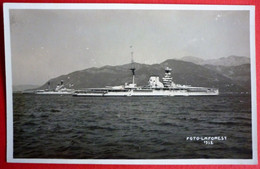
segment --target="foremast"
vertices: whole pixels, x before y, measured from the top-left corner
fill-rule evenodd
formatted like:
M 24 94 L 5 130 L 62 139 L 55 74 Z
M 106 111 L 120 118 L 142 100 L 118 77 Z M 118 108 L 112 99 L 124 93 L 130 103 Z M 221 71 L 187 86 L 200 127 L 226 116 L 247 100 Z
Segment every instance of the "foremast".
M 136 70 L 133 57 L 134 52 L 132 50 L 131 52 L 131 65 L 130 69 L 132 72 L 132 83 L 128 84 L 126 82 L 125 87 L 127 89 L 133 89 L 137 88 L 137 85 L 135 83 L 135 70 Z M 129 47 L 132 49 L 132 46 Z

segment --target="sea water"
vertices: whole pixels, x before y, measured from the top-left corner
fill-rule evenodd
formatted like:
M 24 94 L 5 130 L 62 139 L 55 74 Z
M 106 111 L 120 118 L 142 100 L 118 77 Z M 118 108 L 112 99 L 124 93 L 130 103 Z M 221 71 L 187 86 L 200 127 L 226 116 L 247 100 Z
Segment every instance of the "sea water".
M 211 159 L 248 159 L 252 158 L 251 110 L 251 100 L 250 95 L 227 95 L 192 97 L 75 97 L 68 95 L 61 96 L 57 95 L 14 94 L 13 103 L 14 110 L 13 114 L 14 120 L 14 158 L 29 158 L 82 159 L 196 159 L 200 158 Z

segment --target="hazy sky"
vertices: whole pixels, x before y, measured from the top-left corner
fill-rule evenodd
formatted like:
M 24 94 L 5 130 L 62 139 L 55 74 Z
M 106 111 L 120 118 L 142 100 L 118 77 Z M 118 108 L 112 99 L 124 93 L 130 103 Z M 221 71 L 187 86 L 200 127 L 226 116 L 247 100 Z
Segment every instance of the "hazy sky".
M 11 35 L 12 68 L 14 85 L 27 84 L 43 84 L 49 79 L 78 70 L 85 69 L 91 67 L 98 67 L 106 65 L 119 65 L 131 62 L 130 51 L 131 44 L 134 50 L 134 61 L 149 64 L 160 63 L 168 59 L 180 58 L 184 56 L 194 56 L 206 59 L 211 59 L 225 57 L 232 55 L 245 56 L 249 57 L 250 52 L 249 45 L 249 11 L 177 11 L 111 10 L 24 10 L 16 9 L 10 11 Z

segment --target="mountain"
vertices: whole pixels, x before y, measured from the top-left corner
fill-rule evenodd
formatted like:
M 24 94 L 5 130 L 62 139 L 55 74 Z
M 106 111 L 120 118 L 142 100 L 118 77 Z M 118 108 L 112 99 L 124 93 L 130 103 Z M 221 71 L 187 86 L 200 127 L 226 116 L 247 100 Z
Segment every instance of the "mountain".
M 249 64 L 250 62 L 250 58 L 242 56 L 227 56 L 229 57 L 224 57 L 217 59 L 206 60 L 204 63 L 205 66 L 205 64 L 212 65 L 229 66 L 238 66 L 244 64 Z
M 204 60 L 203 59 L 191 56 L 188 56 L 181 58 L 181 60 L 188 61 L 197 64 L 201 65 L 211 70 L 215 71 L 224 76 L 232 80 L 235 84 L 239 84 L 250 90 L 251 85 L 250 72 L 250 59 L 247 57 L 239 56 L 235 56 L 223 57 L 218 59 Z
M 243 65 L 235 66 L 222 66 L 206 65 L 204 66 L 210 69 L 218 72 L 226 77 L 230 78 L 231 79 L 235 82 L 244 86 L 249 89 L 251 85 L 250 70 L 250 64 L 241 64 Z
M 204 64 L 204 60 L 200 58 L 192 56 L 185 56 L 181 58 L 181 60 L 194 63 L 199 65 L 203 65 Z
M 199 65 L 189 62 L 178 60 L 171 59 L 163 62 L 159 64 L 147 65 L 145 64 L 135 63 L 136 70 L 136 74 L 135 78 L 136 82 L 139 86 L 147 85 L 148 80 L 151 75 L 158 75 L 161 80 L 164 75 L 164 71 L 165 67 L 169 67 L 173 69 L 172 74 L 174 82 L 178 84 L 197 86 L 212 87 L 219 88 L 221 92 L 224 91 L 248 91 L 248 88 L 233 80 L 227 76 L 222 75 L 221 73 L 215 70 Z M 60 76 L 56 78 L 49 80 L 51 88 L 55 88 L 57 84 L 59 84 L 62 79 L 67 88 L 73 84 L 73 88 L 76 89 L 92 88 L 110 86 L 118 85 L 122 85 L 126 82 L 132 82 L 132 77 L 130 69 L 131 65 L 126 63 L 126 65 L 112 66 L 106 66 L 99 68 L 91 68 L 79 71 L 73 72 L 69 74 Z M 48 81 L 43 85 L 38 89 L 44 89 L 48 88 Z
M 245 64 L 249 64 L 250 63 L 250 59 L 248 57 L 242 56 L 237 56 L 231 55 L 233 56 L 224 57 L 216 59 L 203 60 L 203 59 L 192 56 L 186 56 L 181 58 L 180 60 L 186 61 L 201 65 L 207 65 L 224 66 L 237 66 Z

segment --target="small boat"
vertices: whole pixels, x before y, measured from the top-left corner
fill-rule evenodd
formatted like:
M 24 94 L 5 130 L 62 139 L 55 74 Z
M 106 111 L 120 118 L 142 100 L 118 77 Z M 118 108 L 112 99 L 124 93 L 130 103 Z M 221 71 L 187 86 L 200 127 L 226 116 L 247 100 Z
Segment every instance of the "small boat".
M 40 90 L 35 91 L 35 94 L 44 95 L 72 95 L 75 91 L 76 90 L 72 89 L 65 88 L 63 81 L 61 79 L 61 83 L 57 85 L 55 89 L 53 90 L 50 89 Z M 48 86 L 50 86 L 50 83 L 48 83 Z

